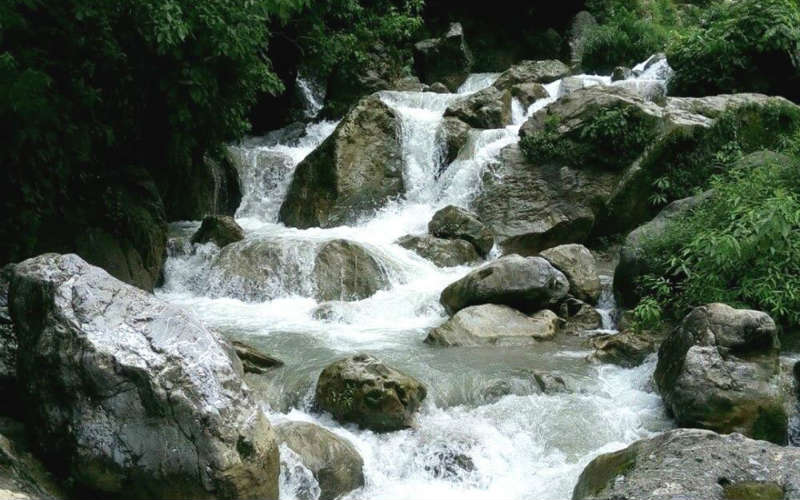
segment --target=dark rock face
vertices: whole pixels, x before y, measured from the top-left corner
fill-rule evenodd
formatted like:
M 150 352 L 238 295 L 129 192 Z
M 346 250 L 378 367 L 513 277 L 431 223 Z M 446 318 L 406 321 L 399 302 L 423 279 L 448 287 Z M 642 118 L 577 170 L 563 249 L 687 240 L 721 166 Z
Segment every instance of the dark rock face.
M 539 255 L 544 258 L 560 271 L 567 277 L 570 287 L 569 293 L 580 300 L 595 304 L 599 298 L 601 291 L 601 284 L 597 271 L 594 257 L 590 251 L 582 245 L 576 244 L 565 244 L 542 251 Z
M 440 302 L 451 315 L 468 306 L 492 303 L 510 306 L 523 311 L 538 311 L 556 303 L 566 296 L 569 286 L 566 277 L 541 257 L 522 257 L 518 255 L 509 255 L 489 263 L 473 271 L 463 278 L 449 285 L 441 294 Z
M 544 394 L 552 394 L 569 392 L 567 385 L 563 378 L 559 375 L 547 372 L 533 370 L 533 374 L 534 380 Z
M 317 254 L 313 273 L 317 289 L 316 298 L 321 301 L 336 300 L 361 300 L 388 286 L 388 277 L 378 262 L 361 246 L 347 240 L 334 240 L 324 245 Z
M 289 422 L 275 426 L 275 432 L 279 443 L 285 444 L 300 457 L 303 464 L 312 472 L 320 487 L 320 493 L 319 500 L 332 500 L 364 485 L 363 460 L 353 445 L 348 441 L 317 425 L 303 422 Z
M 722 435 L 706 430 L 688 429 L 675 429 L 652 438 L 637 441 L 624 450 L 598 456 L 582 472 L 573 492 L 573 500 L 623 498 L 629 500 L 643 500 L 657 498 L 690 498 L 715 500 L 768 498 L 773 499 L 794 498 L 800 489 L 800 449 L 782 447 L 763 441 L 749 439 L 737 433 Z
M 601 335 L 593 338 L 591 341 L 592 347 L 596 350 L 589 356 L 589 360 L 615 364 L 623 367 L 630 368 L 640 365 L 651 353 L 655 351 L 655 345 L 652 339 L 648 338 L 644 335 L 640 335 L 629 331 L 611 335 Z
M 207 157 L 202 161 L 192 165 L 184 172 L 153 172 L 157 179 L 162 198 L 164 202 L 167 220 L 199 220 L 210 215 L 234 215 L 242 199 L 242 192 L 238 171 L 227 154 L 218 159 Z
M 378 432 L 385 432 L 407 428 L 413 425 L 415 413 L 427 394 L 425 387 L 416 379 L 385 365 L 374 357 L 362 353 L 331 364 L 322 371 L 317 384 L 315 400 L 320 409 L 330 412 L 338 421 L 345 423 L 351 422 Z
M 629 67 L 619 66 L 613 69 L 612 76 L 612 81 L 618 81 L 625 80 L 633 76 L 633 72 Z
M 462 309 L 444 324 L 432 330 L 425 339 L 427 344 L 443 346 L 532 345 L 539 341 L 552 339 L 558 331 L 561 321 L 553 312 L 545 309 L 531 316 L 526 315 L 508 306 L 493 304 L 483 304 Z
M 459 119 L 451 116 L 443 119 L 439 133 L 441 136 L 440 142 L 444 144 L 444 151 L 443 166 L 446 166 L 455 161 L 463 147 L 466 145 L 471 127 Z
M 586 11 L 579 11 L 573 18 L 569 28 L 569 38 L 568 43 L 570 51 L 570 64 L 575 67 L 579 67 L 583 56 L 584 45 L 591 29 L 597 25 L 597 21 L 593 15 Z
M 413 251 L 422 257 L 441 267 L 449 267 L 463 265 L 479 260 L 480 256 L 473 245 L 465 240 L 455 239 L 445 239 L 427 235 L 418 236 L 410 235 L 406 235 L 395 242 L 404 248 Z
M 361 100 L 345 117 L 331 136 L 297 166 L 286 197 L 280 209 L 279 220 L 287 225 L 300 228 L 317 227 L 330 227 L 354 221 L 359 217 L 380 207 L 391 198 L 404 192 L 402 173 L 403 167 L 399 123 L 392 110 L 373 94 Z
M 526 83 L 550 83 L 570 74 L 570 70 L 566 65 L 559 61 L 555 60 L 543 60 L 537 61 L 527 60 L 513 66 L 503 73 L 495 82 L 493 86 L 500 90 L 509 90 L 516 85 Z
M 488 87 L 450 105 L 445 112 L 445 117 L 455 117 L 475 128 L 484 129 L 490 129 L 501 128 L 511 123 L 511 92 L 507 90 L 499 90 L 493 87 Z
M 244 231 L 234 219 L 230 216 L 209 216 L 204 218 L 200 228 L 191 238 L 191 243 L 201 243 L 214 242 L 217 246 L 221 248 L 229 244 L 244 239 Z
M 26 500 L 31 499 L 52 500 L 64 498 L 68 498 L 44 467 L 29 451 L 23 423 L 0 417 L 0 498 L 7 500 Z
M 450 239 L 460 239 L 470 242 L 481 256 L 486 256 L 491 250 L 494 244 L 494 236 L 491 230 L 477 218 L 475 214 L 450 204 L 436 212 L 428 225 L 429 232 L 436 237 Z
M 17 388 L 17 341 L 8 306 L 8 294 L 10 282 L 13 272 L 13 265 L 8 265 L 0 270 L 0 398 L 4 403 L 4 413 L 15 412 L 19 407 L 18 400 L 19 396 Z
M 548 97 L 549 95 L 545 87 L 539 83 L 521 83 L 511 87 L 511 96 L 519 100 L 523 107 L 526 109 L 537 100 Z
M 278 453 L 273 431 L 241 379 L 242 367 L 229 344 L 205 328 L 191 315 L 115 279 L 101 269 L 89 265 L 75 255 L 46 254 L 17 264 L 12 281 L 10 309 L 19 341 L 18 370 L 35 445 L 58 476 L 70 476 L 79 490 L 107 496 L 178 498 L 278 498 Z
M 273 368 L 279 367 L 284 365 L 283 361 L 265 354 L 251 346 L 241 342 L 233 341 L 232 345 L 238 358 L 241 361 L 244 372 L 249 373 L 262 374 Z
M 439 82 L 445 85 L 450 91 L 455 92 L 458 88 L 467 78 L 471 71 L 473 60 L 465 39 L 462 26 L 458 23 L 453 23 L 444 37 L 425 40 L 418 42 L 414 47 L 414 63 L 416 72 L 425 83 L 432 84 Z
M 654 378 L 665 403 L 680 426 L 705 428 L 724 433 L 737 432 L 759 439 L 785 444 L 787 432 L 787 416 L 783 407 L 780 385 L 779 343 L 775 323 L 765 312 L 730 308 L 724 304 L 710 304 L 696 308 L 686 316 L 679 326 L 661 345 Z
M 598 311 L 590 305 L 573 297 L 568 297 L 559 304 L 558 311 L 559 316 L 566 321 L 561 330 L 575 335 L 587 330 L 594 330 L 602 327 L 602 317 Z

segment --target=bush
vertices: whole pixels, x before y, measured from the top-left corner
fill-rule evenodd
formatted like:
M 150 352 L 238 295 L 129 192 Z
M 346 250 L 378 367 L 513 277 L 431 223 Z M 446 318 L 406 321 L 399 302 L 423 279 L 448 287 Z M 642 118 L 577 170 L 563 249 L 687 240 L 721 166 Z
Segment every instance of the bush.
M 617 66 L 632 66 L 644 60 L 653 54 L 664 50 L 668 36 L 668 30 L 653 19 L 645 17 L 636 11 L 623 8 L 615 13 L 608 22 L 597 26 L 590 31 L 584 45 L 581 65 L 584 71 L 608 74 Z
M 714 5 L 705 12 L 705 20 L 701 25 L 690 28 L 674 37 L 667 50 L 668 60 L 676 72 L 670 84 L 670 92 L 676 95 L 697 96 L 746 91 L 783 95 L 797 101 L 800 97 L 800 8 L 796 0 L 741 0 L 734 2 L 724 2 Z

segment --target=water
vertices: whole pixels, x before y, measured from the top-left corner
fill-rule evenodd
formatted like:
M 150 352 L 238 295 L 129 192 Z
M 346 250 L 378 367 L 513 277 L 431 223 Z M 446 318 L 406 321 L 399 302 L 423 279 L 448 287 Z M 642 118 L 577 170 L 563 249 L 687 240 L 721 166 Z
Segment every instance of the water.
M 366 484 L 347 499 L 489 498 L 567 499 L 583 467 L 597 454 L 612 451 L 671 426 L 658 396 L 649 390 L 654 358 L 634 370 L 585 362 L 589 351 L 584 338 L 564 335 L 528 348 L 431 348 L 422 342 L 428 330 L 447 320 L 438 298 L 443 288 L 471 270 L 467 267 L 440 268 L 393 243 L 402 235 L 424 233 L 434 212 L 448 203 L 468 207 L 480 188 L 481 175 L 503 148 L 518 141 L 518 129 L 528 116 L 557 99 L 561 92 L 561 81 L 546 85 L 549 95 L 525 109 L 515 100 L 512 124 L 502 129 L 473 131 L 455 162 L 444 166 L 439 130 L 447 106 L 493 83 L 498 74 L 472 75 L 456 94 L 382 92 L 379 97 L 397 112 L 401 129 L 406 195 L 358 224 L 333 228 L 300 230 L 277 223 L 277 214 L 296 165 L 335 130 L 336 122 L 309 124 L 304 136 L 269 146 L 252 143 L 231 147 L 244 185 L 244 198 L 236 217 L 246 232 L 246 239 L 221 251 L 212 244 L 192 246 L 186 242 L 200 223 L 191 221 L 173 224 L 164 286 L 156 292 L 160 297 L 193 310 L 210 327 L 282 359 L 287 365 L 265 376 L 246 376 L 273 424 L 289 420 L 312 421 L 351 441 L 364 459 Z M 358 352 L 367 352 L 423 381 L 429 392 L 414 428 L 382 435 L 343 425 L 313 410 L 312 398 L 318 373 L 329 363 Z M 313 260 L 321 244 L 340 237 L 363 244 L 388 275 L 389 287 L 361 301 L 319 303 L 314 297 Z M 281 498 L 319 498 L 319 488 L 310 472 L 284 447 L 282 452 Z M 555 372 L 564 378 L 571 392 L 551 395 L 541 394 L 533 379 L 533 369 Z M 606 293 L 598 306 L 605 330 L 614 332 L 613 297 Z M 473 468 L 444 467 L 443 462 L 462 455 L 470 458 Z

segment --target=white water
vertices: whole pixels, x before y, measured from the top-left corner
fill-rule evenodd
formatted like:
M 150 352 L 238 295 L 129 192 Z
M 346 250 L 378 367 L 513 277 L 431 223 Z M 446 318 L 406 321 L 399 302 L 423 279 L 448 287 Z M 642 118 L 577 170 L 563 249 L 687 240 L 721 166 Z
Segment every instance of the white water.
M 407 195 L 354 226 L 299 230 L 275 222 L 294 167 L 335 129 L 336 123 L 324 122 L 308 126 L 306 136 L 291 145 L 232 147 L 244 185 L 244 198 L 236 218 L 246 231 L 246 241 L 236 245 L 241 253 L 248 248 L 267 248 L 272 269 L 260 283 L 248 283 L 226 273 L 225 256 L 212 244 L 192 247 L 177 240 L 190 236 L 199 222 L 174 223 L 172 251 L 165 268 L 165 285 L 157 292 L 162 298 L 193 309 L 208 326 L 249 343 L 285 361 L 287 365 L 266 376 L 247 376 L 273 424 L 288 420 L 304 420 L 322 425 L 353 443 L 364 458 L 366 485 L 347 497 L 355 499 L 451 498 L 568 499 L 580 471 L 595 455 L 618 449 L 670 426 L 659 398 L 648 389 L 653 360 L 633 370 L 585 362 L 589 352 L 580 338 L 569 337 L 527 348 L 432 348 L 422 343 L 428 329 L 444 322 L 447 316 L 437 301 L 443 288 L 469 271 L 469 267 L 440 268 L 393 243 L 404 234 L 426 233 L 427 223 L 436 210 L 450 203 L 467 207 L 480 188 L 480 176 L 503 147 L 518 141 L 518 130 L 526 118 L 560 96 L 560 81 L 546 86 L 551 97 L 537 101 L 527 111 L 514 101 L 513 124 L 502 129 L 474 131 L 457 159 L 441 173 L 442 154 L 438 131 L 447 105 L 491 84 L 498 74 L 472 75 L 457 93 L 383 92 L 379 97 L 397 112 L 401 124 Z M 313 410 L 312 397 L 316 378 L 324 365 L 357 352 L 368 352 L 423 381 L 429 392 L 415 428 L 383 435 L 342 425 Z M 316 250 L 323 242 L 342 237 L 362 243 L 388 272 L 392 286 L 362 301 L 319 303 L 313 298 L 314 284 L 310 277 Z M 320 494 L 314 479 L 293 454 L 282 449 L 281 498 L 315 498 Z M 532 369 L 556 372 L 564 377 L 572 393 L 551 395 L 538 394 L 531 376 Z M 435 473 L 442 456 L 467 455 L 475 470 L 456 469 L 444 478 Z M 606 295 L 598 308 L 605 319 L 603 328 L 613 330 L 613 304 Z

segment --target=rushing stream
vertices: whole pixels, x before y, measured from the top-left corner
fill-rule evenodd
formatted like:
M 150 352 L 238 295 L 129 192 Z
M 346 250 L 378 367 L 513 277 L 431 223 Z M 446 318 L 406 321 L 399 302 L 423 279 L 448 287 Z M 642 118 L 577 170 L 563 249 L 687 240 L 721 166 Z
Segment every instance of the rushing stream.
M 287 365 L 264 376 L 248 375 L 248 382 L 260 398 L 273 424 L 289 420 L 312 421 L 352 441 L 364 459 L 366 484 L 347 498 L 386 499 L 455 498 L 568 499 L 581 469 L 596 455 L 616 449 L 671 426 L 658 396 L 649 389 L 653 360 L 635 369 L 587 363 L 588 351 L 578 337 L 565 335 L 529 348 L 434 348 L 422 343 L 428 329 L 444 322 L 447 316 L 437 300 L 443 288 L 468 272 L 470 267 L 439 268 L 393 242 L 403 235 L 424 233 L 434 212 L 450 203 L 467 207 L 480 188 L 480 176 L 502 148 L 518 140 L 518 129 L 527 116 L 559 97 L 561 81 L 546 85 L 551 97 L 537 101 L 526 111 L 515 101 L 512 125 L 503 129 L 474 131 L 458 159 L 439 175 L 443 155 L 437 133 L 447 106 L 492 83 L 498 74 L 472 75 L 456 95 L 427 92 L 382 92 L 381 97 L 401 118 L 406 196 L 356 225 L 324 229 L 297 230 L 275 222 L 294 167 L 335 129 L 335 122 L 309 124 L 303 137 L 269 143 L 247 143 L 232 148 L 240 166 L 245 196 L 236 217 L 246 232 L 245 245 L 267 245 L 273 248 L 273 276 L 259 284 L 237 281 L 220 270 L 217 260 L 229 258 L 212 244 L 191 246 L 186 242 L 200 222 L 174 223 L 164 285 L 157 293 L 165 300 L 191 308 L 208 326 L 279 357 Z M 312 397 L 317 376 L 327 364 L 357 352 L 367 352 L 424 382 L 429 392 L 414 429 L 382 434 L 343 425 L 313 410 Z M 310 277 L 317 247 L 339 237 L 362 243 L 390 274 L 391 286 L 362 301 L 317 303 Z M 285 446 L 282 450 L 281 498 L 315 498 L 319 493 L 312 477 Z M 572 392 L 546 395 L 537 391 L 531 375 L 532 369 L 554 372 L 564 377 Z M 441 469 L 441 461 L 460 454 L 470 458 L 474 467 Z M 610 293 L 599 305 L 605 329 L 614 330 Z M 586 82 L 609 84 L 608 77 L 586 77 Z M 660 75 L 647 71 L 639 78 L 658 81 Z

